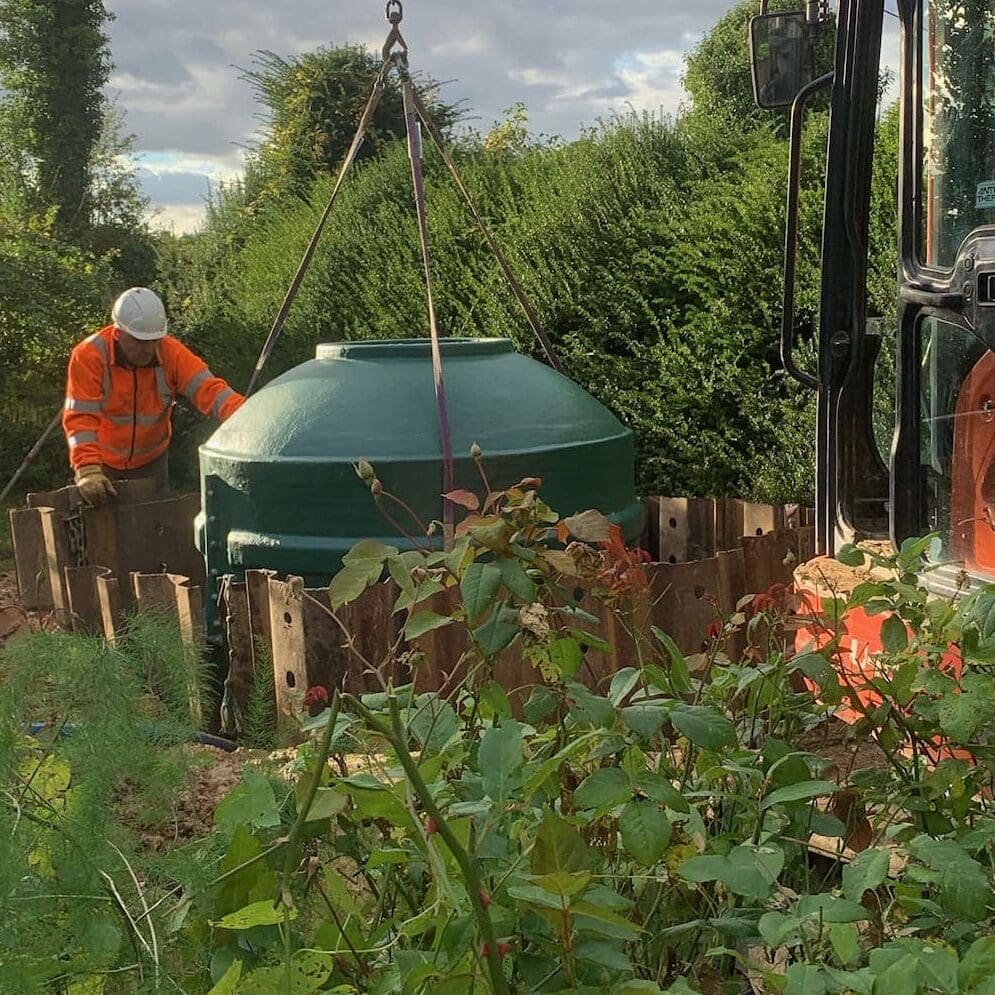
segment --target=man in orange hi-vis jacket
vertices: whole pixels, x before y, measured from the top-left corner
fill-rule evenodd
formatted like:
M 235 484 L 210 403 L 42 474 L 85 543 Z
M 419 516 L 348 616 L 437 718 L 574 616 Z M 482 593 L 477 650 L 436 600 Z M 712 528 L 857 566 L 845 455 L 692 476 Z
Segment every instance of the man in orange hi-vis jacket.
M 178 393 L 203 413 L 225 421 L 245 399 L 212 373 L 204 362 L 176 339 L 168 336 L 165 309 L 157 294 L 146 288 L 132 288 L 117 298 L 112 311 L 112 323 L 75 346 L 69 364 L 63 422 L 76 483 L 86 504 L 99 506 L 116 494 L 112 480 L 152 477 L 163 497 L 168 487 L 168 448 L 172 437 L 171 410 Z

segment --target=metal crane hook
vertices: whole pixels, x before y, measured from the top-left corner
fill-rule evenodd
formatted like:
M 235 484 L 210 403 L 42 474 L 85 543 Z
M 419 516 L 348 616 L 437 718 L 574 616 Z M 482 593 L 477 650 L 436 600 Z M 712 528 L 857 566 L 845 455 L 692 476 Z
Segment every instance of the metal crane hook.
M 383 58 L 385 62 L 391 59 L 396 55 L 405 62 L 408 54 L 408 46 L 400 32 L 398 27 L 403 17 L 403 8 L 401 0 L 387 0 L 385 11 L 386 18 L 391 25 L 391 29 L 385 42 L 382 51 Z

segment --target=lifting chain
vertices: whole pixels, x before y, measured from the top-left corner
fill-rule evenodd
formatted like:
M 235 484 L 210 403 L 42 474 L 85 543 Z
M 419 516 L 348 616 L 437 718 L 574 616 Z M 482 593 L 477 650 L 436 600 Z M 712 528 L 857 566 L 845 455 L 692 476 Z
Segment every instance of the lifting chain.
M 86 529 L 84 513 L 84 507 L 81 503 L 73 514 L 65 516 L 64 521 L 66 530 L 68 551 L 70 564 L 75 567 L 83 567 L 88 565 L 88 557 L 86 537 Z
M 401 0 L 388 0 L 385 10 L 385 16 L 391 27 L 390 31 L 382 49 L 382 55 L 385 62 L 389 60 L 396 59 L 406 65 L 408 53 L 408 46 L 401 34 L 398 26 L 403 18 L 403 8 Z

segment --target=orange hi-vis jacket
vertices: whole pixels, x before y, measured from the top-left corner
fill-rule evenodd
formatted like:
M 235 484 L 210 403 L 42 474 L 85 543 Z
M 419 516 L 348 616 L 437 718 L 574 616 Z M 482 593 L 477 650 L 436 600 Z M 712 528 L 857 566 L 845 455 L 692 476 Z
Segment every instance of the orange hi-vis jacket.
M 167 336 L 157 343 L 156 358 L 150 366 L 130 367 L 117 350 L 114 326 L 108 326 L 76 345 L 70 357 L 63 421 L 73 470 L 96 464 L 119 470 L 137 469 L 158 459 L 168 448 L 172 435 L 171 412 L 176 395 L 181 393 L 202 413 L 225 421 L 245 400 L 211 372 L 206 363 L 175 338 Z

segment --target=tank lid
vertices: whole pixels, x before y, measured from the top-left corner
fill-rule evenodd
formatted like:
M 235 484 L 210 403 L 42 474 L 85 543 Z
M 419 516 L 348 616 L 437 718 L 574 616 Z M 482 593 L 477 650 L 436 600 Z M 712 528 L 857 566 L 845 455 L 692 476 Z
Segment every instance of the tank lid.
M 316 360 L 353 359 L 372 361 L 384 359 L 429 359 L 431 355 L 431 342 L 429 338 L 405 339 L 329 343 L 319 344 L 316 350 Z M 511 338 L 490 338 L 440 338 L 440 351 L 442 356 L 479 356 L 505 354 L 514 351 Z

